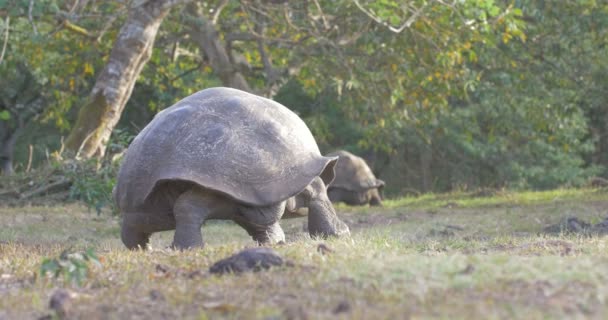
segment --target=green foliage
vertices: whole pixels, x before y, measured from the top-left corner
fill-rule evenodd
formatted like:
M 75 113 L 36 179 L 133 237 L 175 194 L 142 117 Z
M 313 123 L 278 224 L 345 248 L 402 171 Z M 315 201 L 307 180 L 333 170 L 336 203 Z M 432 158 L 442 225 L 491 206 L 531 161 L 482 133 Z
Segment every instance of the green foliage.
M 108 207 L 115 209 L 112 195 L 112 191 L 118 171 L 118 164 L 114 163 L 110 163 L 100 166 L 97 159 L 85 160 L 73 163 L 76 165 L 68 165 L 64 166 L 64 170 L 66 176 L 72 183 L 69 195 L 70 199 L 83 201 L 89 208 L 94 208 L 96 212 L 99 216 L 103 208 Z
M 357 147 L 358 142 L 363 138 L 363 130 L 360 124 L 350 119 L 348 113 L 344 111 L 343 105 L 336 93 L 331 88 L 317 94 L 306 93 L 303 86 L 299 81 L 292 79 L 280 89 L 273 99 L 288 107 L 296 113 L 307 123 L 322 151 L 330 152 L 334 150 L 335 146 L 339 146 L 354 151 L 359 151 Z
M 131 142 L 135 137 L 135 135 L 127 130 L 125 130 L 118 128 L 113 131 L 109 142 L 107 148 L 108 148 L 107 153 L 111 155 L 112 154 L 117 154 L 123 151 L 128 147 Z
M 388 181 L 387 191 L 397 193 L 407 190 L 443 190 L 484 187 L 549 188 L 565 185 L 582 185 L 590 175 L 608 175 L 608 92 L 605 88 L 607 70 L 608 5 L 598 1 L 569 2 L 476 0 L 447 2 L 415 0 L 406 3 L 398 1 L 341 0 L 276 4 L 269 2 L 228 2 L 217 17 L 216 30 L 231 59 L 244 58 L 245 70 L 234 64 L 257 93 L 270 95 L 299 114 L 310 127 L 323 152 L 342 148 L 373 157 L 376 171 Z M 62 131 L 70 128 L 71 107 L 88 97 L 97 70 L 101 69 L 125 13 L 123 1 L 92 1 L 69 16 L 71 1 L 37 1 L 32 11 L 37 35 L 28 17 L 29 1 L 0 2 L 0 6 L 11 15 L 10 39 L 4 64 L 11 73 L 20 63 L 33 74 L 49 104 L 42 118 L 53 121 Z M 108 148 L 111 153 L 119 153 L 159 110 L 200 89 L 223 84 L 213 71 L 213 65 L 192 40 L 187 22 L 193 17 L 183 10 L 173 10 L 162 23 L 150 61 L 144 68 Z M 97 210 L 111 202 L 110 194 L 115 167 L 90 163 L 69 170 L 75 182 L 70 197 L 83 200 Z M 58 27 L 56 21 L 64 19 L 77 27 Z M 223 2 L 210 0 L 205 5 L 211 10 Z M 276 80 L 268 75 L 269 66 L 280 76 Z M 201 18 L 214 19 L 213 12 Z M 0 109 L 0 120 L 8 114 Z M 402 32 L 393 32 L 405 24 Z
M 41 120 L 54 122 L 57 127 L 66 130 L 70 127 L 70 112 L 72 106 L 86 98 L 94 80 L 95 71 L 101 68 L 104 63 L 103 55 L 110 50 L 113 38 L 116 33 L 118 24 L 105 24 L 121 18 L 122 5 L 118 2 L 113 1 L 104 5 L 92 1 L 88 6 L 75 6 L 72 1 L 44 0 L 40 1 L 7 1 L 0 4 L 0 11 L 5 10 L 10 17 L 10 26 L 9 39 L 3 63 L 10 70 L 16 69 L 18 64 L 24 64 L 42 87 L 38 94 L 47 98 L 48 102 Z M 30 4 L 32 4 L 31 13 L 32 18 L 30 23 Z M 94 35 L 93 30 L 100 33 Z
M 70 199 L 82 201 L 90 209 L 94 209 L 99 216 L 103 208 L 110 208 L 113 213 L 117 213 L 112 193 L 117 177 L 122 156 L 124 152 L 135 136 L 127 130 L 116 129 L 112 135 L 108 147 L 107 156 L 103 159 L 73 160 L 61 162 L 62 169 L 66 177 L 72 182 L 69 195 Z
M 83 252 L 70 252 L 68 248 L 62 252 L 58 258 L 44 258 L 40 267 L 40 275 L 43 277 L 50 276 L 56 278 L 61 278 L 70 283 L 80 286 L 89 275 L 90 271 L 90 265 L 101 267 L 100 261 L 93 249 L 90 248 Z

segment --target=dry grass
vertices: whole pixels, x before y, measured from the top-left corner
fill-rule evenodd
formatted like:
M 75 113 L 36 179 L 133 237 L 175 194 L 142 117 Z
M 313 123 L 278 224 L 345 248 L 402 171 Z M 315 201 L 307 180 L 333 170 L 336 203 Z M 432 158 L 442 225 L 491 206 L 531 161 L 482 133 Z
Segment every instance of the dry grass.
M 242 230 L 228 222 L 210 223 L 203 228 L 207 245 L 205 249 L 186 252 L 176 252 L 163 248 L 170 243 L 171 232 L 153 237 L 153 251 L 131 252 L 124 249 L 118 238 L 118 221 L 108 215 L 97 216 L 79 206 L 8 208 L 0 209 L 0 319 L 32 319 L 51 314 L 48 305 L 49 298 L 56 288 L 67 288 L 76 293 L 69 315 L 73 318 L 100 319 L 130 318 L 135 319 L 216 319 L 316 319 L 320 318 L 373 319 L 436 318 L 471 319 L 602 318 L 608 311 L 608 237 L 542 234 L 543 228 L 570 215 L 594 223 L 608 216 L 608 193 L 592 190 L 563 192 L 569 196 L 542 198 L 531 202 L 515 203 L 484 198 L 487 203 L 476 200 L 443 196 L 435 201 L 409 206 L 396 200 L 384 209 L 338 206 L 340 213 L 353 229 L 352 237 L 322 241 L 310 239 L 302 231 L 303 219 L 286 220 L 283 224 L 288 236 L 288 243 L 274 248 L 293 265 L 253 274 L 218 276 L 210 275 L 207 270 L 216 261 L 254 244 Z M 68 247 L 77 250 L 93 247 L 102 260 L 102 268 L 95 268 L 80 288 L 61 279 L 39 277 L 40 263 L 46 257 L 55 257 Z M 317 245 L 322 242 L 333 250 L 325 255 L 317 251 Z M 460 201 L 468 205 L 443 205 L 453 201 Z

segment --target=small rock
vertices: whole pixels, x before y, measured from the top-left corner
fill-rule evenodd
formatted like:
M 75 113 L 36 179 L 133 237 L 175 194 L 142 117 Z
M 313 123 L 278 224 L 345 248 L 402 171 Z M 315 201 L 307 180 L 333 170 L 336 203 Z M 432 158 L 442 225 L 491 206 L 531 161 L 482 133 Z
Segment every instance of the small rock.
M 268 269 L 273 266 L 280 266 L 284 264 L 282 257 L 278 255 L 275 251 L 269 248 L 254 248 L 246 249 L 232 256 L 217 262 L 209 268 L 210 273 L 222 274 L 227 273 L 257 272 L 259 271 Z
M 575 217 L 567 217 L 558 223 L 544 228 L 544 232 L 549 233 L 584 233 L 588 232 L 591 225 L 588 223 Z
M 463 231 L 464 229 L 463 227 L 452 225 L 447 225 L 440 229 L 434 229 L 430 230 L 429 235 L 431 236 L 448 237 L 452 237 L 456 236 L 456 231 Z
M 351 308 L 350 304 L 346 301 L 342 301 L 334 308 L 333 313 L 336 314 L 341 313 L 348 312 L 352 309 Z
M 467 264 L 467 266 L 462 270 L 458 272 L 457 273 L 457 274 L 462 275 L 468 275 L 472 274 L 475 270 L 475 267 L 473 265 L 469 264 Z
M 604 235 L 608 234 L 608 218 L 605 218 L 604 220 L 596 224 L 591 227 L 591 232 L 594 232 L 592 233 L 600 235 Z
M 49 304 L 49 307 L 55 311 L 57 315 L 60 319 L 65 319 L 69 314 L 72 307 L 73 300 L 76 296 L 76 294 L 65 289 L 57 289 L 51 296 Z
M 190 279 L 194 279 L 194 278 L 203 276 L 203 273 L 199 270 L 194 270 L 196 271 L 192 271 L 187 274 L 187 278 Z
M 168 272 L 169 270 L 170 269 L 166 266 L 159 264 L 158 263 L 155 267 L 156 272 L 161 273 L 163 274 Z
M 288 306 L 285 310 L 284 308 L 283 315 L 284 319 L 291 320 L 306 320 L 309 318 L 308 315 L 302 306 Z
M 157 301 L 161 301 L 165 300 L 165 297 L 162 292 L 158 291 L 160 290 L 152 289 L 154 290 L 150 290 L 149 295 L 151 300 Z
M 238 307 L 237 306 L 233 304 L 224 302 L 222 301 L 206 301 L 202 303 L 202 307 L 206 309 L 211 309 L 217 311 L 225 312 L 229 312 L 234 310 Z

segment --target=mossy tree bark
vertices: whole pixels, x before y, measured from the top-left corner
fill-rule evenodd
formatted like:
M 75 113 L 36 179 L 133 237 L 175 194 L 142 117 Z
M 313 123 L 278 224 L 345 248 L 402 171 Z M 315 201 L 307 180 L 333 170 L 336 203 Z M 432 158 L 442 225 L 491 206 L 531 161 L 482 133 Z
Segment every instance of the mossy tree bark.
M 169 0 L 161 1 L 153 0 L 147 1 L 135 1 L 130 9 L 127 20 L 122 27 L 116 40 L 106 65 L 99 75 L 90 95 L 87 101 L 80 110 L 76 122 L 65 143 L 66 148 L 74 152 L 76 156 L 82 158 L 103 157 L 112 131 L 119 120 L 123 110 L 132 92 L 136 80 L 144 66 L 150 57 L 156 36 L 161 23 L 172 7 L 178 4 L 188 2 L 188 0 Z

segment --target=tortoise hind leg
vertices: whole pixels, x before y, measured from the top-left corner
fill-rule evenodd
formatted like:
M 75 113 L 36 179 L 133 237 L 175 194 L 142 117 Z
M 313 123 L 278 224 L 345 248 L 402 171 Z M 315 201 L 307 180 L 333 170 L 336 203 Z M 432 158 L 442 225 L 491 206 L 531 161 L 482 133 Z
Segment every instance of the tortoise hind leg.
M 266 226 L 258 225 L 242 219 L 233 219 L 237 224 L 246 230 L 249 235 L 260 245 L 268 245 L 280 243 L 285 241 L 285 235 L 278 221 L 270 225 Z
M 193 188 L 181 194 L 176 201 L 173 208 L 173 213 L 175 220 L 175 232 L 174 236 L 173 247 L 180 250 L 204 246 L 201 230 L 202 225 L 206 219 L 228 219 L 231 215 L 230 213 L 235 211 L 236 207 L 230 199 L 212 192 L 203 188 L 193 187 Z
M 174 205 L 173 211 L 176 223 L 174 238 L 172 247 L 180 250 L 198 247 L 204 247 L 201 230 L 202 225 L 208 213 L 207 198 L 204 194 L 200 193 L 195 190 L 190 190 L 179 196 Z

